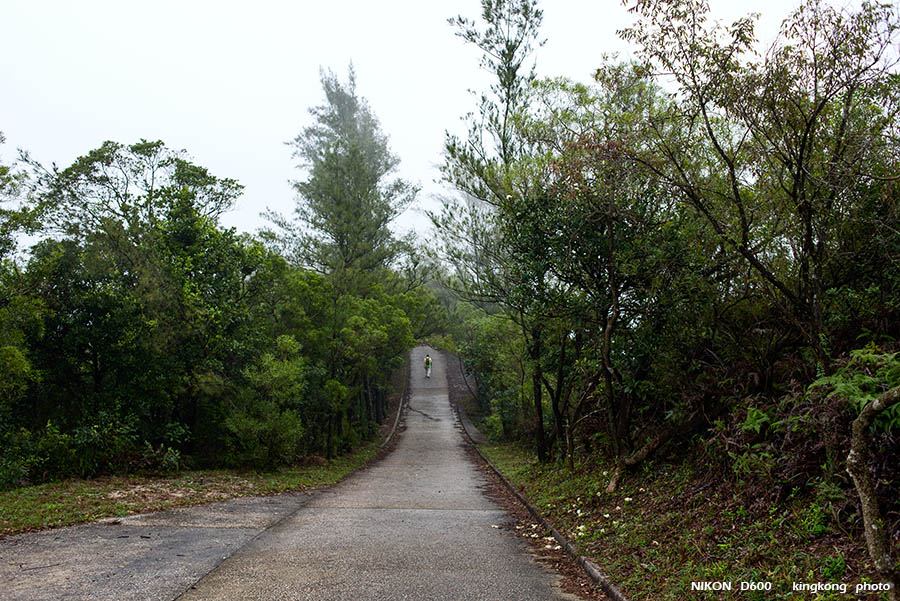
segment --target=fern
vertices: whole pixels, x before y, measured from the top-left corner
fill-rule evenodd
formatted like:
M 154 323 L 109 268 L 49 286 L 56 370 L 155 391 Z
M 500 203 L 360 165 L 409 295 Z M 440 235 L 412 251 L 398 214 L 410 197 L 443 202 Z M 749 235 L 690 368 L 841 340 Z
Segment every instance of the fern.
M 810 389 L 820 388 L 829 389 L 828 398 L 838 396 L 852 403 L 857 412 L 891 388 L 900 384 L 900 352 L 887 353 L 871 342 L 865 347 L 851 351 L 849 361 L 832 375 L 819 378 L 811 384 Z M 880 417 L 876 422 L 876 427 L 883 430 L 900 429 L 900 406 L 895 406 Z

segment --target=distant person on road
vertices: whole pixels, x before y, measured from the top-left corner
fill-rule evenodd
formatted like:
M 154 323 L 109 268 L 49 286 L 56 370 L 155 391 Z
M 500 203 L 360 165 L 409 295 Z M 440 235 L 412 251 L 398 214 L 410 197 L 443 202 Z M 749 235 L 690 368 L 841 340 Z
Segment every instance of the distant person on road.
M 430 355 L 426 354 L 424 361 L 424 363 L 426 378 L 430 378 L 431 376 L 432 360 Z

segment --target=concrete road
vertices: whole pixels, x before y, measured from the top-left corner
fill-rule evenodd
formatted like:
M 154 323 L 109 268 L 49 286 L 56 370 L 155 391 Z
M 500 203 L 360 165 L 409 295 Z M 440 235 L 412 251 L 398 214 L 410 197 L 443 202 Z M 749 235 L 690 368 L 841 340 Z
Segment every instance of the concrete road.
M 304 493 L 266 497 L 250 497 L 197 507 L 142 515 L 0 539 L 0 601 L 49 601 L 54 600 L 89 601 L 159 601 L 175 599 L 229 556 L 262 532 L 294 512 L 313 497 Z
M 185 601 L 258 600 L 363 601 L 370 600 L 525 601 L 573 599 L 556 587 L 558 576 L 537 564 L 522 541 L 498 526 L 510 518 L 480 491 L 487 483 L 466 455 L 459 427 L 448 401 L 444 366 L 436 355 L 431 379 L 424 378 L 423 357 L 428 349 L 419 346 L 412 353 L 412 390 L 405 431 L 390 456 L 331 488 L 306 497 L 300 495 L 244 500 L 244 513 L 235 502 L 205 516 L 200 509 L 124 520 L 122 524 L 81 527 L 77 558 L 61 530 L 0 542 L 0 599 L 180 599 Z M 50 544 L 57 548 L 56 554 L 28 556 L 29 550 Z M 41 580 L 49 577 L 52 588 L 41 587 Z

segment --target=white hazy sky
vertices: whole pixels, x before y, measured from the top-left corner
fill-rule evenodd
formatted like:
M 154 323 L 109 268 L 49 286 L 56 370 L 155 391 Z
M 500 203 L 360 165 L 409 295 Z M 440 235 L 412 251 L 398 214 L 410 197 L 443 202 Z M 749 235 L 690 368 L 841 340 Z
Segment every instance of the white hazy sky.
M 185 149 L 193 160 L 218 176 L 235 178 L 246 187 L 243 196 L 222 223 L 252 233 L 265 224 L 258 214 L 268 207 L 289 214 L 295 199 L 289 181 L 300 175 L 285 143 L 310 122 L 307 108 L 324 103 L 319 81 L 319 66 L 332 69 L 344 80 L 351 60 L 357 72 L 357 92 L 368 100 L 401 163 L 399 175 L 423 187 L 418 206 L 399 219 L 400 229 L 425 227 L 420 209 L 437 206 L 433 196 L 447 191 L 436 183 L 445 130 L 463 133 L 460 116 L 476 106 L 467 89 L 485 89 L 490 79 L 477 68 L 479 53 L 456 37 L 446 18 L 461 14 L 473 18 L 480 13 L 480 0 L 356 0 L 304 1 L 157 0 L 151 3 L 120 0 L 8 0 L 0 13 L 0 128 L 7 137 L 0 156 L 6 164 L 15 158 L 15 148 L 27 149 L 40 162 L 66 166 L 107 139 L 123 143 L 161 139 L 171 148 Z M 619 0 L 545 0 L 543 35 L 549 41 L 536 55 L 538 74 L 587 81 L 605 52 L 629 53 L 615 32 L 632 21 Z M 763 13 L 757 28 L 759 40 L 767 42 L 798 0 L 757 0 L 752 3 L 712 0 L 712 18 L 730 21 L 750 10 Z

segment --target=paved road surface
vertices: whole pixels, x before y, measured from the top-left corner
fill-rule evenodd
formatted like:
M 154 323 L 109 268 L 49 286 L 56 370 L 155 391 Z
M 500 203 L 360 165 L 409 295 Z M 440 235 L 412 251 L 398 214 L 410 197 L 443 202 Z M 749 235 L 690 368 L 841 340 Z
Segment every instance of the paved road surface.
M 492 527 L 508 520 L 504 512 L 480 492 L 486 481 L 467 458 L 457 423 L 449 405 L 444 367 L 436 356 L 431 379 L 425 379 L 422 361 L 427 348 L 419 347 L 412 352 L 412 395 L 406 419 L 407 427 L 394 451 L 384 460 L 331 488 L 308 497 L 298 495 L 269 498 L 270 507 L 259 506 L 260 500 L 242 500 L 253 520 L 238 510 L 208 524 L 200 513 L 195 520 L 185 519 L 195 509 L 180 513 L 183 528 L 170 524 L 168 515 L 141 516 L 117 526 L 97 525 L 95 550 L 97 565 L 88 554 L 77 561 L 92 572 L 90 579 L 71 571 L 74 566 L 64 547 L 53 557 L 35 557 L 36 561 L 64 562 L 68 580 L 60 579 L 59 566 L 44 568 L 27 560 L 22 553 L 51 543 L 63 530 L 0 542 L 0 598 L 172 599 L 189 587 L 179 599 L 186 601 L 258 600 L 363 601 L 370 600 L 527 601 L 572 599 L 555 587 L 557 576 L 534 562 L 524 543 L 505 530 Z M 109 567 L 109 552 L 127 540 L 140 545 L 154 539 L 140 539 L 140 532 L 152 531 L 155 518 L 159 525 L 154 557 L 114 555 L 134 569 Z M 58 597 L 29 596 L 49 573 L 58 584 Z M 209 559 L 188 567 L 171 557 L 205 551 Z M 210 573 L 197 581 L 197 572 Z M 228 557 L 212 570 L 221 557 Z

